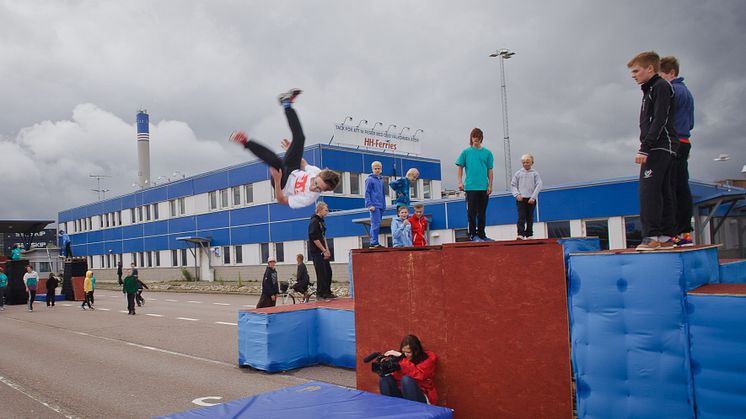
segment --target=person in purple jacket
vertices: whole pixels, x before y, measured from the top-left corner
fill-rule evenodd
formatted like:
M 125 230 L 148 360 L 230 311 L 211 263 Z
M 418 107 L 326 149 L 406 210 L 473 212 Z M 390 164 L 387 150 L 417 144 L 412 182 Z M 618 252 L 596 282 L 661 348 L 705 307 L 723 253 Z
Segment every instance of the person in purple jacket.
M 379 242 L 379 238 L 380 226 L 382 218 L 382 214 L 386 205 L 385 200 L 383 179 L 381 175 L 382 169 L 382 165 L 380 161 L 375 161 L 371 164 L 372 172 L 367 178 L 365 182 L 365 205 L 370 212 L 370 237 L 369 242 L 371 248 L 383 247 Z

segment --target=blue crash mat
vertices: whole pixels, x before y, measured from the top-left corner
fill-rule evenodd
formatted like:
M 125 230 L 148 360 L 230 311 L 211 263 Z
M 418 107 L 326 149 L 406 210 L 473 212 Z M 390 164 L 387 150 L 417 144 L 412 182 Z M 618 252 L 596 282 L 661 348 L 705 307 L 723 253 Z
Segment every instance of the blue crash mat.
M 414 402 L 398 398 L 388 397 L 320 382 L 310 382 L 306 384 L 286 388 L 209 407 L 200 408 L 157 418 L 155 419 L 240 418 L 262 419 L 266 418 L 301 419 L 323 418 L 329 419 L 388 418 L 405 419 L 425 418 L 440 419 L 452 418 L 453 413 L 451 409 Z

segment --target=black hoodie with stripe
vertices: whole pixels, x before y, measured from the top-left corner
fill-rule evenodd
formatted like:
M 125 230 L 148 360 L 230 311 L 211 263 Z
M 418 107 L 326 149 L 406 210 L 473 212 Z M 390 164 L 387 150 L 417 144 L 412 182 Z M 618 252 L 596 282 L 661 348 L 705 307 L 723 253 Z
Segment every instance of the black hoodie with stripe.
M 674 155 L 678 149 L 679 143 L 678 136 L 674 127 L 674 88 L 665 80 L 656 74 L 652 78 L 641 86 L 643 96 L 640 114 L 640 146 L 639 153 L 645 155 L 654 150 L 665 150 Z

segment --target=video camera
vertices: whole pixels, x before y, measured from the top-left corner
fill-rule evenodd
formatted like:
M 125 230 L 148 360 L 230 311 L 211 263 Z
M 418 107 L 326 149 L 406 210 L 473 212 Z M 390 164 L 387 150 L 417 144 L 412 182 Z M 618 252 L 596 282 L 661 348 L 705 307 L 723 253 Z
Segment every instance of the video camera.
M 392 373 L 401 369 L 399 363 L 403 357 L 385 356 L 378 352 L 373 352 L 362 360 L 366 363 L 373 361 L 371 365 L 372 371 L 382 377 L 389 375 Z

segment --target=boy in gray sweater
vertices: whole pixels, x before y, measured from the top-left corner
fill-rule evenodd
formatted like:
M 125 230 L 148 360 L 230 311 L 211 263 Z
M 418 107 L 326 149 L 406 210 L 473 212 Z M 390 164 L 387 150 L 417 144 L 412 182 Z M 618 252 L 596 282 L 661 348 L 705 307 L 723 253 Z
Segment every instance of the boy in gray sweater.
M 537 198 L 542 186 L 542 181 L 538 173 L 532 167 L 534 163 L 534 157 L 530 154 L 524 154 L 521 158 L 522 168 L 514 174 L 511 182 L 512 194 L 516 200 L 518 214 L 517 229 L 517 240 L 530 239 L 533 235 L 533 216 Z

